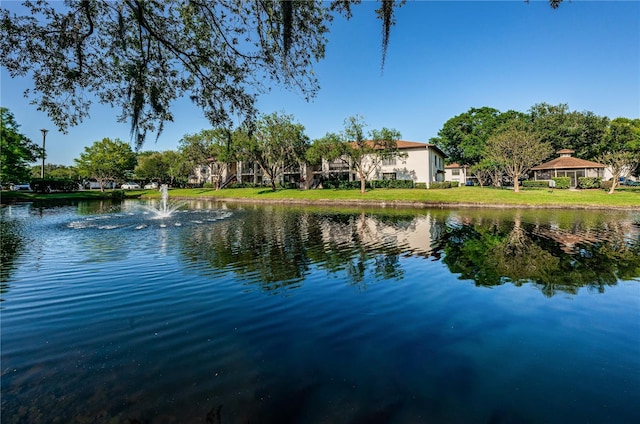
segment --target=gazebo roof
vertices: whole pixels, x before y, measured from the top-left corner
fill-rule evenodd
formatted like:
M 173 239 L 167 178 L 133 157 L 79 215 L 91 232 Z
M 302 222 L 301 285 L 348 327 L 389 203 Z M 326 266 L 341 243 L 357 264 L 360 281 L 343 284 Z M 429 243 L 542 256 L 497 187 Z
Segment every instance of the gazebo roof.
M 556 169 L 573 169 L 596 168 L 606 168 L 606 166 L 602 164 L 595 162 L 581 159 L 569 156 L 562 156 L 537 166 L 530 169 L 534 171 Z

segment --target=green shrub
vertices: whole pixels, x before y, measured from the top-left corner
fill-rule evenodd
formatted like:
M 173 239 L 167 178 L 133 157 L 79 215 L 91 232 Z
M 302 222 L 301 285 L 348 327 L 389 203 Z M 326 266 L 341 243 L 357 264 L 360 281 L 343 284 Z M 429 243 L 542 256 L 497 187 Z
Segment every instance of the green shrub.
M 610 190 L 613 183 L 612 181 L 601 181 L 600 186 L 600 188 L 606 190 Z
M 578 187 L 583 189 L 587 189 L 600 188 L 601 186 L 601 178 L 597 177 L 579 177 L 578 180 Z
M 459 187 L 460 183 L 459 181 L 452 181 L 450 182 L 451 186 L 452 187 Z
M 125 199 L 126 195 L 124 190 L 113 190 L 111 193 L 111 198 L 114 200 L 121 200 Z
M 214 184 L 209 182 L 205 182 L 202 186 L 202 188 L 205 188 L 210 189 L 215 188 L 215 185 Z
M 234 189 L 243 188 L 256 188 L 263 187 L 261 186 L 263 185 L 246 182 L 242 183 L 234 183 L 227 186 L 226 188 Z
M 526 181 L 522 181 L 522 187 L 527 188 L 545 188 L 549 186 L 549 181 L 545 180 L 524 180 Z
M 371 181 L 372 188 L 398 188 L 400 189 L 413 188 L 414 184 L 412 180 L 375 180 Z
M 360 181 L 350 181 L 344 180 L 331 179 L 325 180 L 322 184 L 325 189 L 345 190 L 354 189 L 360 189 Z M 365 188 L 370 188 L 370 184 L 368 181 Z
M 452 187 L 452 186 L 451 182 L 431 182 L 429 186 L 430 189 L 448 189 Z
M 426 183 L 424 182 L 419 182 L 414 184 L 414 188 L 419 189 L 426 189 Z
M 552 180 L 555 181 L 555 188 L 558 189 L 566 189 L 570 188 L 571 182 L 571 178 L 569 177 L 553 177 Z
M 297 189 L 299 188 L 298 183 L 292 182 L 283 182 L 279 183 L 279 186 L 284 189 Z
M 74 192 L 78 190 L 79 188 L 78 182 L 70 179 L 54 179 L 48 178 L 42 179 L 38 178 L 31 181 L 31 186 L 32 190 L 40 193 L 44 193 L 52 191 Z

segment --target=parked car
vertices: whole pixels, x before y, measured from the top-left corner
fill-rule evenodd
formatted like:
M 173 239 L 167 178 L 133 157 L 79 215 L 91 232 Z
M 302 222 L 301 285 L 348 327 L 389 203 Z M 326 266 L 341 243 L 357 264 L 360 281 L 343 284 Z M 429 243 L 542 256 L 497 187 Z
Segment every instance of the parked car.
M 23 183 L 21 184 L 11 184 L 10 189 L 10 190 L 15 191 L 19 191 L 23 190 L 30 191 L 32 190 L 29 183 Z
M 144 188 L 145 189 L 158 189 L 158 183 L 156 182 L 152 182 L 150 183 L 145 185 Z
M 84 190 L 85 189 L 101 189 L 101 183 L 96 180 L 91 179 L 93 180 L 84 180 L 82 185 Z M 103 181 L 102 185 L 103 185 L 105 189 L 113 189 L 117 188 L 117 183 L 114 181 Z
M 121 189 L 128 190 L 136 189 L 140 189 L 141 188 L 140 185 L 134 182 L 130 182 L 122 184 Z

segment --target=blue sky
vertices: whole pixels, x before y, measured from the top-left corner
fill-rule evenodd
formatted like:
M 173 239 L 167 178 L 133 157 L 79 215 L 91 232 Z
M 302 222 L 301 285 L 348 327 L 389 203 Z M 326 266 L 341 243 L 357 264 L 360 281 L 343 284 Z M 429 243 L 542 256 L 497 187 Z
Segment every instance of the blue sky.
M 322 87 L 318 96 L 308 104 L 299 94 L 276 87 L 259 99 L 258 107 L 262 113 L 285 112 L 304 125 L 311 140 L 341 130 L 344 119 L 357 114 L 364 116 L 369 129 L 394 128 L 400 131 L 404 140 L 428 142 L 447 120 L 474 107 L 490 106 L 503 111 L 512 109 L 524 112 L 537 103 L 568 103 L 570 110 L 589 111 L 602 116 L 640 118 L 640 2 L 566 1 L 553 11 L 546 1 L 448 2 L 410 1 L 396 12 L 396 25 L 392 30 L 385 67 L 381 73 L 381 26 L 373 11 L 379 3 L 365 1 L 355 9 L 352 20 L 336 19 L 332 25 L 325 59 L 313 67 Z M 30 87 L 30 80 L 11 79 L 3 68 L 1 75 L 1 104 L 13 113 L 24 134 L 41 145 L 40 128 L 47 128 L 47 163 L 71 165 L 85 147 L 105 137 L 129 141 L 129 125 L 116 122 L 119 111 L 98 105 L 92 109 L 91 118 L 65 134 L 58 132 L 45 114 L 37 111 L 22 95 L 24 89 Z M 198 109 L 186 99 L 174 105 L 175 122 L 168 123 L 159 141 L 150 136 L 142 150 L 175 150 L 181 137 L 210 127 Z M 2 1 L 2 7 L 14 9 L 12 2 Z

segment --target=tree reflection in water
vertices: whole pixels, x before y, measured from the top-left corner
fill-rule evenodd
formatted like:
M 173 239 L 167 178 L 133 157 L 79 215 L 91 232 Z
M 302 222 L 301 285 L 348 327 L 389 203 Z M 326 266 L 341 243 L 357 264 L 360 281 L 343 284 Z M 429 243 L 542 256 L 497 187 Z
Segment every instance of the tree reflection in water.
M 465 213 L 462 218 L 448 224 L 446 234 L 439 243 L 445 255 L 443 261 L 453 273 L 460 274 L 460 278 L 473 280 L 479 286 L 494 286 L 509 282 L 514 284 L 533 283 L 547 296 L 552 296 L 559 291 L 574 294 L 582 287 L 604 291 L 605 286 L 616 284 L 618 280 L 631 280 L 640 276 L 640 247 L 639 226 L 624 214 L 592 212 L 586 213 L 580 212 L 516 211 L 509 214 L 498 213 L 494 217 Z
M 416 256 L 440 260 L 459 278 L 472 280 L 479 286 L 489 287 L 509 283 L 519 286 L 525 283 L 535 284 L 547 297 L 562 292 L 573 294 L 583 287 L 600 291 L 620 280 L 631 280 L 640 277 L 640 226 L 628 212 L 518 210 L 499 211 L 495 210 L 369 211 L 334 211 L 277 207 L 255 207 L 236 210 L 236 219 L 218 223 L 214 228 L 200 227 L 182 237 L 184 259 L 193 264 L 207 264 L 196 268 L 203 272 L 234 272 L 245 283 L 258 285 L 263 290 L 272 292 L 301 286 L 311 267 L 326 270 L 328 277 L 343 278 L 347 284 L 363 289 L 377 281 L 402 279 L 404 274 L 402 256 Z
M 4 215 L 0 227 L 0 296 L 9 290 L 10 275 L 14 272 L 18 258 L 22 253 L 27 243 L 27 239 L 22 230 L 23 222 L 19 219 L 6 219 Z

